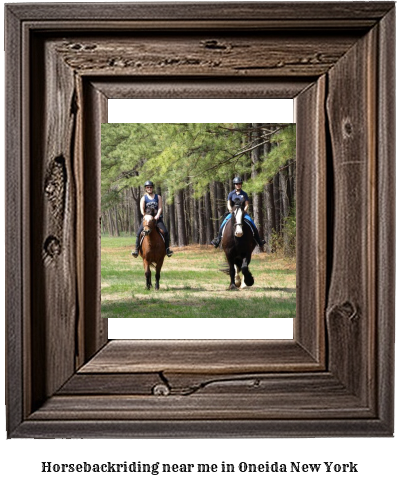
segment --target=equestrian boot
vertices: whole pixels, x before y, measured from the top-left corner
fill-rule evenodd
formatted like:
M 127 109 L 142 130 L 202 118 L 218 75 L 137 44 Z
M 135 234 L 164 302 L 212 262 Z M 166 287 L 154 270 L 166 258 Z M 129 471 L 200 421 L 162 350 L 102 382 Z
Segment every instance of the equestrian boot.
M 220 244 L 221 239 L 219 236 L 217 237 L 213 240 L 211 242 L 212 246 L 213 244 L 215 248 L 218 248 Z
M 255 226 L 254 231 L 254 238 L 258 246 L 262 249 L 266 242 L 265 240 L 261 239 L 257 228 Z
M 136 240 L 136 246 L 134 251 L 132 251 L 131 255 L 135 258 L 137 258 L 139 254 L 139 250 L 140 240 L 138 237 Z
M 169 248 L 170 243 L 170 239 L 168 231 L 164 236 L 165 238 L 165 242 L 166 254 L 169 258 L 170 257 L 172 256 L 174 252 Z

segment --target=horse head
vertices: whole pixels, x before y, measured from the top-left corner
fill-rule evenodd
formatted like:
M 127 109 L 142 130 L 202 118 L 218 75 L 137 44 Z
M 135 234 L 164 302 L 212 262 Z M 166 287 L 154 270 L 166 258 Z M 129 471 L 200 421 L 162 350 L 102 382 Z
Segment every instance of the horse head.
M 245 213 L 244 208 L 244 202 L 239 198 L 237 198 L 233 200 L 234 206 L 232 214 L 233 212 L 234 233 L 235 237 L 242 237 L 244 232 L 243 231 L 244 217 Z
M 143 218 L 143 232 L 145 236 L 149 235 L 156 225 L 156 222 L 152 211 L 147 211 Z

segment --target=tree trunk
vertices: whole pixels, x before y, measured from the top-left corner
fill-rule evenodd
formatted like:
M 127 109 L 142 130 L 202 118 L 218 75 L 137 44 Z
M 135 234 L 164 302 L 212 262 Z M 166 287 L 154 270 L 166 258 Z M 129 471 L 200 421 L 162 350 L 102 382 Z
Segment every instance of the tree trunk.
M 290 209 L 288 187 L 288 170 L 289 169 L 285 168 L 280 171 L 280 185 L 281 191 L 282 213 L 282 223 L 283 227 L 282 229 L 283 235 L 284 253 L 287 253 L 289 250 L 289 236 L 285 227 L 286 218 L 288 217 Z
M 280 192 L 279 173 L 278 173 L 274 176 L 273 181 L 273 194 L 274 198 L 275 220 L 275 224 L 276 232 L 280 234 L 281 228 L 280 206 Z
M 216 183 L 217 207 L 217 209 L 218 229 L 222 221 L 222 217 L 225 211 L 226 205 L 223 188 L 223 183 L 217 182 Z
M 217 185 L 216 181 L 214 181 L 210 184 L 210 188 L 212 192 L 212 214 L 210 220 L 212 224 L 213 228 L 213 234 L 217 236 L 218 230 L 218 221 L 217 200 Z
M 209 187 L 205 193 L 204 198 L 204 212 L 205 222 L 206 240 L 206 244 L 209 244 L 213 237 L 212 235 L 213 233 L 213 227 L 212 220 L 211 205 Z M 216 234 L 217 236 L 217 231 Z
M 115 236 L 119 237 L 120 235 L 119 231 L 118 216 L 117 207 L 115 206 L 113 210 L 114 224 Z
M 262 205 L 262 193 L 253 193 L 252 196 L 253 214 L 253 218 L 255 223 L 258 227 L 259 234 L 262 239 L 263 235 L 263 228 Z M 262 148 L 260 145 L 251 151 L 251 175 L 252 179 L 256 178 L 258 174 L 258 170 L 257 167 L 260 161 Z M 254 134 L 254 141 L 255 145 L 259 143 L 258 139 L 261 133 L 257 131 Z M 252 128 L 259 128 L 263 124 L 252 123 Z M 260 253 L 260 249 L 257 245 L 254 250 L 254 253 Z
M 281 217 L 284 222 L 284 219 L 288 217 L 290 208 L 288 190 L 288 171 L 286 167 L 279 172 L 280 187 L 281 197 L 282 209 L 282 213 Z
M 140 225 L 142 217 L 140 209 L 140 188 L 133 188 L 132 186 L 131 190 L 131 194 L 133 199 L 133 206 L 134 222 L 134 226 L 136 230 L 137 231 Z
M 169 206 L 169 226 L 168 230 L 170 235 L 170 242 L 171 246 L 176 246 L 177 244 L 176 232 L 175 213 L 175 205 L 176 204 L 172 203 Z
M 162 212 L 164 222 L 167 229 L 171 228 L 170 227 L 170 214 L 169 216 L 170 208 L 168 203 L 167 205 L 167 198 L 168 194 L 167 190 L 163 192 L 162 200 L 163 202 L 163 214 Z
M 196 200 L 192 193 L 191 197 L 192 207 L 192 240 L 194 244 L 198 244 L 199 242 L 199 234 L 198 229 L 199 225 L 198 208 L 198 200 Z
M 203 246 L 206 242 L 206 232 L 204 224 L 204 211 L 203 213 L 204 205 L 204 198 L 202 197 L 198 199 L 198 217 L 199 237 L 199 244 Z
M 273 183 L 265 185 L 265 203 L 266 223 L 265 232 L 266 248 L 266 252 L 270 253 L 272 252 L 271 239 L 273 234 L 273 230 L 276 231 L 275 209 L 274 200 L 274 196 Z
M 175 197 L 176 199 L 176 205 L 177 223 L 178 239 L 178 243 L 179 247 L 187 246 L 187 240 L 185 224 L 184 205 L 184 197 L 183 190 L 178 190 Z

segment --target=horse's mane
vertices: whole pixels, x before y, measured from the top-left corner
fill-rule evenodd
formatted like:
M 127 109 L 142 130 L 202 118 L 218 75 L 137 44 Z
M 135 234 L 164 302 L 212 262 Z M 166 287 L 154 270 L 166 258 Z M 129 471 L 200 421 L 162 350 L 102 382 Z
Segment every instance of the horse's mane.
M 239 206 L 243 208 L 244 206 L 244 201 L 240 198 L 237 196 L 236 197 L 232 199 L 234 206 Z
M 145 214 L 148 215 L 150 215 L 154 217 L 155 217 L 156 213 L 156 212 L 155 208 L 148 208 L 145 210 Z

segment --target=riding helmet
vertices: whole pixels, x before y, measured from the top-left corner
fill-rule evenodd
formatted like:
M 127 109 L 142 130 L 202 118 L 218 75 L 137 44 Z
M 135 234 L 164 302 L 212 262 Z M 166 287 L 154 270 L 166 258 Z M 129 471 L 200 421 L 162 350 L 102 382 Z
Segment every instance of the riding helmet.
M 144 183 L 144 187 L 148 186 L 152 186 L 153 187 L 154 185 L 152 181 L 149 180 Z
M 235 177 L 233 180 L 233 184 L 241 184 L 243 183 L 243 179 L 240 177 Z

